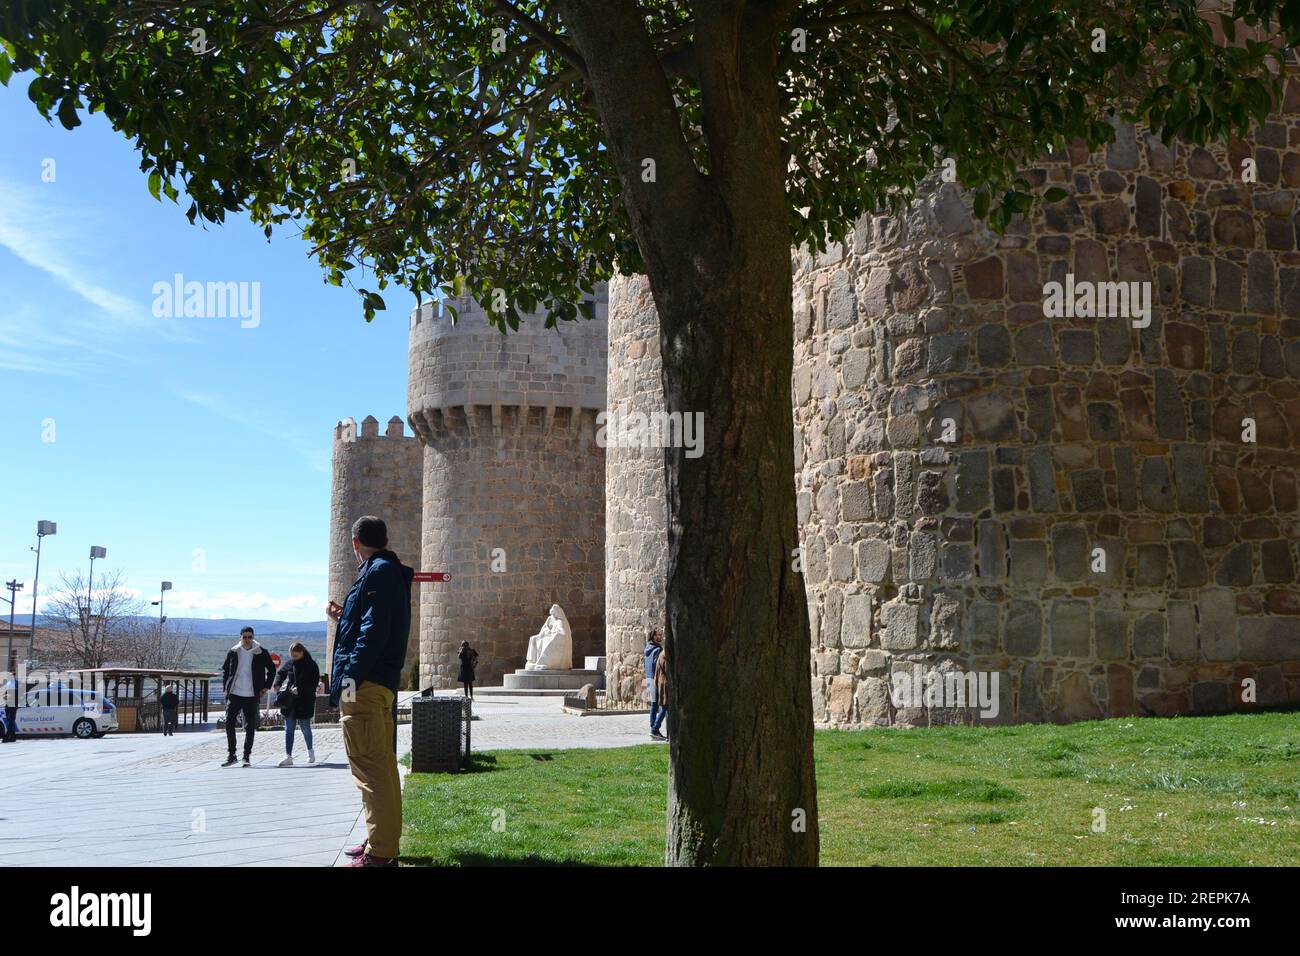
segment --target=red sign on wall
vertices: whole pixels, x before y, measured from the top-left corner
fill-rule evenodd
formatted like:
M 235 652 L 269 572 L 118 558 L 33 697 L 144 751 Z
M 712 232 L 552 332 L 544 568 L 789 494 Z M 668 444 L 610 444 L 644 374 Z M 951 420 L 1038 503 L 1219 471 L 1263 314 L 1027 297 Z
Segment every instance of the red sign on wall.
M 414 582 L 444 582 L 452 580 L 450 572 L 437 572 L 419 571 L 414 574 Z

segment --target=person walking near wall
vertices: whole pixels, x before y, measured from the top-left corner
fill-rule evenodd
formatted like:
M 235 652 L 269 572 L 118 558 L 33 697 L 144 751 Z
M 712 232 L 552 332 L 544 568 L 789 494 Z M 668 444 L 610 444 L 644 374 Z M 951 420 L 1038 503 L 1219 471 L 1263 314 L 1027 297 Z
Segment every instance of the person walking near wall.
M 179 698 L 175 691 L 174 686 L 169 684 L 165 686 L 164 693 L 160 696 L 159 701 L 162 717 L 162 728 L 164 736 L 173 736 L 178 723 Z
M 270 653 L 256 641 L 252 627 L 244 627 L 240 633 L 240 641 L 228 651 L 222 669 L 223 687 L 227 700 L 225 721 L 228 747 L 228 758 L 221 766 L 228 767 L 236 764 L 236 722 L 238 715 L 242 714 L 245 722 L 245 734 L 243 754 L 243 766 L 251 767 L 251 753 L 259 715 L 258 699 L 274 680 L 276 670 Z
M 667 677 L 668 670 L 666 646 L 660 653 L 655 664 L 654 675 L 654 681 L 656 700 L 659 710 L 660 727 L 662 727 L 666 718 L 668 698 Z M 661 737 L 666 738 L 666 734 L 661 732 Z
M 293 766 L 293 747 L 296 727 L 301 729 L 307 749 L 308 764 L 315 764 L 312 727 L 316 704 L 316 689 L 319 683 L 319 668 L 305 646 L 296 640 L 290 647 L 290 658 L 283 663 L 272 686 L 279 694 L 277 702 L 285 719 L 285 747 L 286 757 L 280 762 L 279 767 Z
M 475 681 L 475 670 L 478 658 L 478 652 L 471 647 L 468 641 L 463 641 L 458 655 L 460 663 L 459 668 L 458 681 L 464 685 L 465 694 L 469 699 L 473 700 L 473 685 Z
M 650 705 L 650 735 L 653 739 L 660 740 L 666 739 L 660 731 L 666 712 L 661 706 L 656 679 L 659 663 L 663 655 L 662 635 L 656 627 L 650 631 L 644 651 L 646 689 L 645 696 Z
M 356 579 L 342 607 L 331 601 L 327 614 L 337 622 L 331 673 L 331 703 L 341 705 L 343 738 L 352 773 L 361 794 L 367 829 L 367 842 L 344 850 L 354 867 L 395 865 L 399 853 L 402 822 L 401 788 L 394 743 L 396 735 L 395 703 L 410 632 L 410 597 L 414 570 L 402 564 L 389 548 L 386 522 L 373 515 L 357 519 L 352 528 L 352 546 L 360 565 Z

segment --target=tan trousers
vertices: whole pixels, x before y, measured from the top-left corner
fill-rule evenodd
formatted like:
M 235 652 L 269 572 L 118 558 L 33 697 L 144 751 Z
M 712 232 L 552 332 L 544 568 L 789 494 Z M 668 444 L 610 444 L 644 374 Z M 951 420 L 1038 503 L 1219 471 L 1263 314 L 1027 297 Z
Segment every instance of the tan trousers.
M 393 692 L 379 684 L 364 680 L 356 690 L 355 701 L 341 703 L 341 723 L 345 747 L 353 777 L 361 793 L 368 834 L 368 851 L 376 857 L 393 858 L 398 857 L 402 823 L 401 786 L 393 743 L 395 727 L 392 716 Z

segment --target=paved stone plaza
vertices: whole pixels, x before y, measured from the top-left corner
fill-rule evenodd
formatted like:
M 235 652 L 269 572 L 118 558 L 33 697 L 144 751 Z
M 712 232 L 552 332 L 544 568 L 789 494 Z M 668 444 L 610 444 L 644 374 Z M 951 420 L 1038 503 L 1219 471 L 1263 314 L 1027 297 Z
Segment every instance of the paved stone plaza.
M 294 751 L 300 765 L 282 769 L 275 766 L 283 756 L 283 731 L 258 733 L 251 768 L 218 766 L 226 754 L 225 733 L 184 732 L 172 737 L 150 734 L 109 735 L 99 740 L 31 739 L 0 747 L 0 866 L 331 866 L 342 862 L 341 849 L 365 836 L 359 796 L 348 769 L 339 729 L 322 727 L 315 734 L 317 766 L 307 766 L 300 736 Z M 477 700 L 472 732 L 473 750 L 595 748 L 649 743 L 645 715 L 580 717 L 564 714 L 556 697 L 484 697 Z M 409 752 L 410 726 L 399 726 L 399 751 Z

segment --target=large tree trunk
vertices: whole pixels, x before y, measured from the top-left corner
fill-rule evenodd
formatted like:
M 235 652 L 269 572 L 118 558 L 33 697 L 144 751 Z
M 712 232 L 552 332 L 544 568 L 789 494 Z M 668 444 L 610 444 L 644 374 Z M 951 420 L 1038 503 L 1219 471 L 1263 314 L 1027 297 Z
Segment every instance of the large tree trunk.
M 584 57 L 588 83 L 606 129 L 660 318 L 664 392 L 668 411 L 704 415 L 703 454 L 689 459 L 682 448 L 666 449 L 669 541 L 666 644 L 671 762 L 666 861 L 677 865 L 815 865 L 819 857 L 813 759 L 808 615 L 802 575 L 794 569 L 797 538 L 791 392 L 793 351 L 790 248 L 773 27 L 747 16 L 739 3 L 698 4 L 695 68 L 703 97 L 710 170 L 700 175 L 681 137 L 672 97 L 633 4 L 564 0 L 560 9 L 570 36 Z M 639 174 L 645 157 L 656 159 L 657 180 L 647 183 Z
M 691 276 L 651 278 L 660 313 L 665 397 L 670 412 L 704 412 L 704 454 L 691 460 L 678 448 L 666 451 L 668 495 L 667 643 L 671 764 L 667 861 L 678 864 L 816 864 L 818 856 L 812 738 L 807 604 L 802 578 L 793 568 L 797 540 L 790 394 L 792 318 L 788 247 L 764 248 L 761 237 L 731 235 L 713 254 L 730 259 L 705 289 Z

